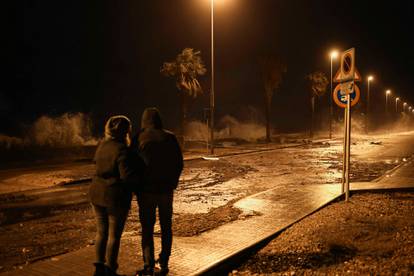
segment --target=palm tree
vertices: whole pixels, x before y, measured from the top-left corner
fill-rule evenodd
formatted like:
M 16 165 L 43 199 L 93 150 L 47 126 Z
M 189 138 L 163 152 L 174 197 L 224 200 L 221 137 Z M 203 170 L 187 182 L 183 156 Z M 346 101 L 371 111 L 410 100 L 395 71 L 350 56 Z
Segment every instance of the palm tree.
M 273 58 L 269 57 L 265 57 L 260 60 L 261 69 L 261 73 L 264 86 L 265 113 L 266 123 L 266 141 L 269 142 L 271 141 L 270 125 L 271 125 L 270 121 L 271 107 L 272 99 L 274 94 L 279 87 L 282 81 L 283 73 L 287 72 L 287 68 L 280 60 Z
M 325 74 L 319 71 L 316 71 L 306 76 L 306 78 L 309 82 L 309 86 L 311 91 L 311 104 L 312 112 L 311 123 L 310 136 L 312 139 L 314 132 L 313 134 L 314 128 L 314 121 L 315 103 L 317 98 L 323 95 L 326 91 L 329 83 L 328 79 Z
M 185 48 L 173 61 L 164 63 L 159 71 L 165 76 L 175 78 L 176 85 L 181 99 L 181 123 L 182 145 L 184 145 L 184 131 L 187 117 L 189 101 L 200 95 L 203 91 L 197 78 L 206 73 L 206 69 L 201 58 L 200 51 L 195 51 L 191 48 Z

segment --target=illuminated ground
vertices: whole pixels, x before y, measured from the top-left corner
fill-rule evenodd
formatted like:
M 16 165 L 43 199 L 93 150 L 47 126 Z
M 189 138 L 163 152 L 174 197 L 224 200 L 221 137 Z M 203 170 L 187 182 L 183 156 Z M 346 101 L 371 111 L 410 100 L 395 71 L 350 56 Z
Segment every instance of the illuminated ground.
M 219 161 L 193 161 L 187 163 L 175 199 L 175 236 L 188 236 L 195 235 L 231 221 L 258 214 L 252 213 L 246 214 L 233 207 L 233 202 L 248 195 L 276 187 L 294 187 L 298 189 L 304 185 L 335 183 L 340 180 L 341 158 L 342 147 L 341 140 L 330 143 L 317 143 L 265 152 L 221 158 Z M 34 259 L 74 250 L 91 244 L 94 236 L 94 220 L 85 196 L 87 185 L 76 187 L 76 198 L 80 200 L 76 204 L 60 207 L 50 199 L 48 204 L 27 209 L 23 208 L 33 199 L 17 198 L 8 198 L 2 201 L 0 244 L 9 244 L 0 248 L 0 255 L 2 271 Z M 412 155 L 414 151 L 414 133 L 404 133 L 397 135 L 354 138 L 352 162 L 352 179 L 356 181 L 366 181 L 374 179 Z M 126 230 L 126 235 L 139 235 L 139 226 L 136 215 L 136 205 L 134 204 Z M 10 208 L 5 212 L 4 205 L 18 202 L 11 212 Z M 67 198 L 73 199 L 74 192 L 67 191 Z

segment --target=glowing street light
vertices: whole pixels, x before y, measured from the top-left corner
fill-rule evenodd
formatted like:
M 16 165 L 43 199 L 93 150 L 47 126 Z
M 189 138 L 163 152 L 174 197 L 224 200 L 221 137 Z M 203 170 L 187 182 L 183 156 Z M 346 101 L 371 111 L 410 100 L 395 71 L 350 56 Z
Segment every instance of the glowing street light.
M 410 105 L 408 109 L 409 111 L 410 113 L 412 109 L 412 108 Z
M 337 58 L 339 54 L 337 50 L 332 50 L 330 53 L 330 105 L 329 124 L 329 139 L 333 138 L 332 137 L 332 125 L 333 109 L 333 105 L 332 101 L 333 101 L 332 97 L 333 89 L 333 59 L 335 59 Z
M 369 122 L 369 118 L 368 116 L 370 108 L 370 82 L 374 79 L 372 75 L 369 75 L 367 79 L 367 104 L 366 109 L 367 107 L 366 114 L 366 130 L 367 134 L 368 132 L 369 126 L 368 128 Z
M 403 104 L 403 112 L 405 112 L 405 108 L 407 105 L 407 103 L 405 101 Z
M 387 89 L 385 95 L 386 93 L 385 102 L 385 112 L 388 113 L 388 107 L 387 109 L 388 103 L 388 97 L 391 93 L 391 90 Z
M 397 114 L 398 112 L 398 102 L 400 99 L 398 96 L 395 100 L 395 110 Z

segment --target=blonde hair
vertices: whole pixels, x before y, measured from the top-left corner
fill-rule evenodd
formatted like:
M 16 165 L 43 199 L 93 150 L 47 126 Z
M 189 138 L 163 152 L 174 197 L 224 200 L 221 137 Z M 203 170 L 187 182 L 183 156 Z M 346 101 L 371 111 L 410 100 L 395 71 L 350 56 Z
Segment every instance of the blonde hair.
M 132 128 L 131 124 L 130 119 L 123 115 L 117 115 L 115 116 L 111 116 L 107 121 L 105 125 L 105 139 L 114 139 L 126 143 L 124 144 L 130 145 L 131 141 L 131 136 Z

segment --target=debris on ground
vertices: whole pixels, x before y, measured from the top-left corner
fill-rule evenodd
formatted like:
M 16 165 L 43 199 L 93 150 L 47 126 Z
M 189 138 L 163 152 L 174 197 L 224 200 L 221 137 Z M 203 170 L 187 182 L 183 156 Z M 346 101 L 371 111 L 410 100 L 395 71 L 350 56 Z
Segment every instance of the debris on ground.
M 371 141 L 370 144 L 373 145 L 382 145 L 382 141 Z
M 296 275 L 340 275 L 344 274 L 355 275 L 414 275 L 414 192 L 367 193 L 353 195 L 349 202 L 338 201 L 297 223 L 282 233 L 249 259 L 246 263 L 235 269 L 230 275 L 292 275 L 292 271 Z

